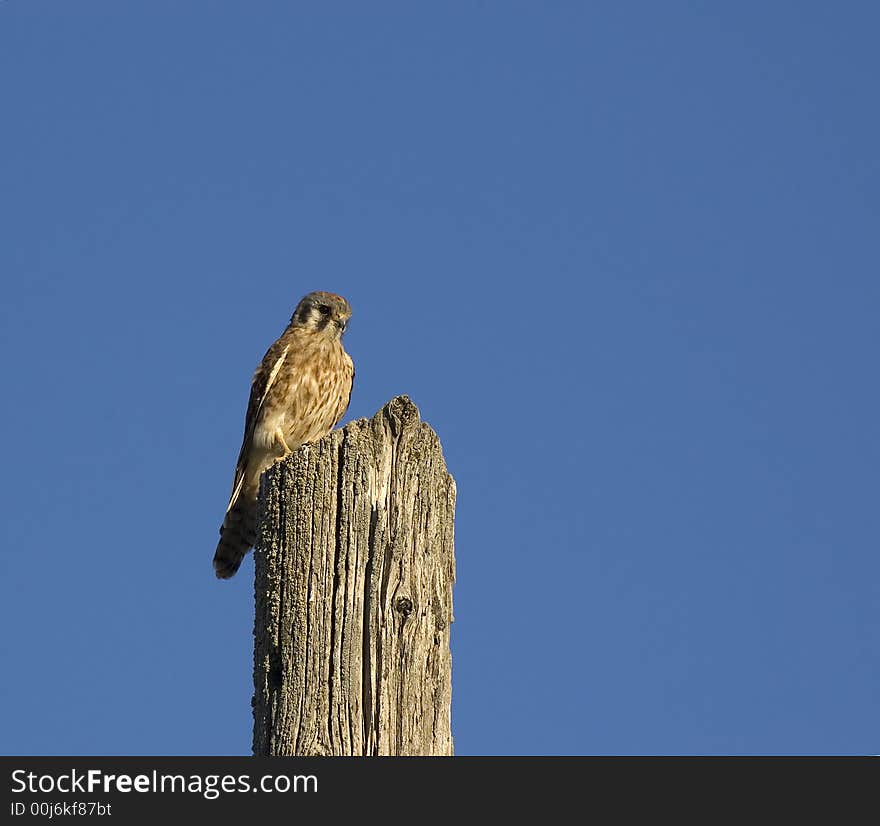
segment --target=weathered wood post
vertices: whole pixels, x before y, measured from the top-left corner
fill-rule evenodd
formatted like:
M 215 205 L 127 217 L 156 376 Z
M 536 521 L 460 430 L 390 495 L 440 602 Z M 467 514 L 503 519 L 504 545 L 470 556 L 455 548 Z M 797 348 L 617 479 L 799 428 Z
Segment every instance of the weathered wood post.
M 439 439 L 406 395 L 393 399 L 370 420 L 356 420 L 314 444 L 303 447 L 265 472 L 260 492 L 261 522 L 255 555 L 254 755 L 452 755 L 453 747 L 450 728 L 451 664 L 449 642 L 454 574 L 453 524 L 456 488 L 446 469 Z

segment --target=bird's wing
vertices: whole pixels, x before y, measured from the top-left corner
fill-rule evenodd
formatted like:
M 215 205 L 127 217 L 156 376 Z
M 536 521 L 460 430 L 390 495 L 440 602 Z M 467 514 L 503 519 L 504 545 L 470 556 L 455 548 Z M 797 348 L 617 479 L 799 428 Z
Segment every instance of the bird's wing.
M 240 494 L 245 480 L 248 455 L 255 426 L 259 419 L 266 396 L 276 379 L 290 349 L 290 344 L 283 335 L 269 349 L 254 374 L 246 415 L 244 435 L 236 467 L 227 513 L 233 508 Z

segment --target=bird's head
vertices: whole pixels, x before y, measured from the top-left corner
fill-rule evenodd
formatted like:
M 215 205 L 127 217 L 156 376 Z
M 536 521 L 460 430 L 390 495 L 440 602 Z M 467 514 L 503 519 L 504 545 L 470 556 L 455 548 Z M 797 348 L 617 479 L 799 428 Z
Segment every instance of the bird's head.
M 335 339 L 341 337 L 351 316 L 351 307 L 345 298 L 329 292 L 318 291 L 307 294 L 298 304 L 291 318 L 291 325 L 295 327 L 303 327 Z

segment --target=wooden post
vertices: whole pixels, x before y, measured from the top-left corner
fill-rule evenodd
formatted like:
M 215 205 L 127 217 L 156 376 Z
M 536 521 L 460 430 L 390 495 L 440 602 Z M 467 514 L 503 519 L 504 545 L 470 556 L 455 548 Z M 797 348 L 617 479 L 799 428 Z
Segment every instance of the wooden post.
M 449 644 L 454 574 L 453 524 L 456 488 L 444 462 L 439 439 L 405 395 L 388 402 L 371 420 L 360 419 L 299 450 L 264 473 L 260 495 L 261 523 L 255 553 L 254 755 L 452 755 L 453 747 L 450 728 L 451 662 Z

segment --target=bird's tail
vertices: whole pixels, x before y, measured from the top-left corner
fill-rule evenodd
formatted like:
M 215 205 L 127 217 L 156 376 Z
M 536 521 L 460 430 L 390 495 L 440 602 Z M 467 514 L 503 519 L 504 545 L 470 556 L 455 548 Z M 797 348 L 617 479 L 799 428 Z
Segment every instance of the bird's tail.
M 227 513 L 220 529 L 220 539 L 213 560 L 213 565 L 217 578 L 228 579 L 236 573 L 245 555 L 255 543 L 256 519 L 256 507 L 239 499 Z

